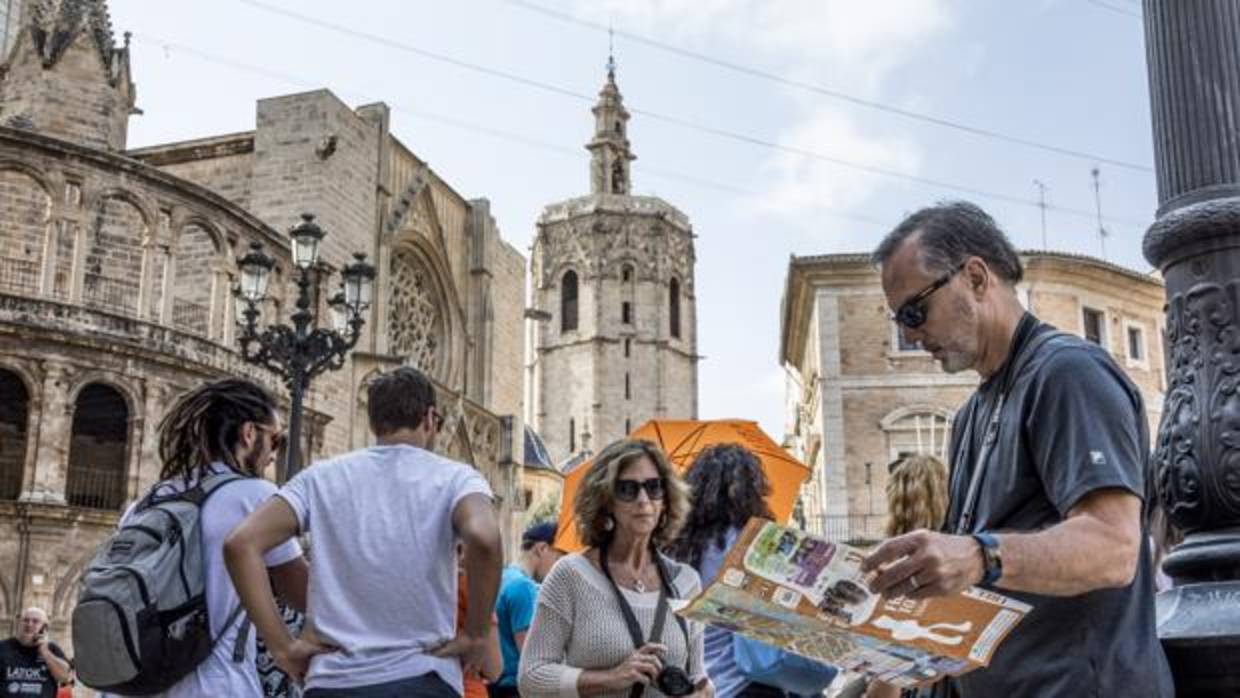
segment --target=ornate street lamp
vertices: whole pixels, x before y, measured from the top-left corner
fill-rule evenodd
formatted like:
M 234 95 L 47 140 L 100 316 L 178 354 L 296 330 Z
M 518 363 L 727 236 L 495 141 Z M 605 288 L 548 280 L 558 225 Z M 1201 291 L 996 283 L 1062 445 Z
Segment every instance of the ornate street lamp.
M 332 316 L 332 328 L 312 327 L 316 316 L 311 307 L 311 297 L 317 298 L 321 276 L 317 271 L 319 245 L 325 234 L 308 213 L 303 213 L 301 222 L 290 230 L 294 264 L 298 271 L 298 300 L 291 318 L 293 325 L 273 324 L 259 330 L 260 303 L 265 300 L 274 260 L 264 253 L 260 243 L 252 243 L 249 251 L 237 261 L 242 276 L 233 293 L 242 355 L 246 361 L 269 369 L 282 377 L 290 392 L 289 436 L 285 463 L 279 468 L 278 479 L 283 482 L 295 475 L 300 466 L 300 438 L 304 394 L 311 380 L 323 371 L 340 369 L 348 352 L 358 341 L 365 314 L 369 309 L 375 269 L 365 261 L 365 253 L 355 253 L 353 262 L 342 269 L 342 287 L 328 302 Z

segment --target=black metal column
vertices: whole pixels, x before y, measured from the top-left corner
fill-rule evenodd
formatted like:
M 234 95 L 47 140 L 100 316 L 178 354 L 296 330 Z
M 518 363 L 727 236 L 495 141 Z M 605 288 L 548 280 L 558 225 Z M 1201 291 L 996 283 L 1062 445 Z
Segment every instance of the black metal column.
M 1145 27 L 1159 201 L 1157 220 L 1145 235 L 1144 256 L 1164 274 L 1168 302 L 1165 335 L 1167 386 L 1163 417 L 1157 438 L 1155 460 L 1161 501 L 1172 521 L 1188 534 L 1163 564 L 1176 586 L 1158 597 L 1159 634 L 1174 671 L 1178 695 L 1205 698 L 1240 695 L 1240 3 L 1235 0 L 1144 0 Z

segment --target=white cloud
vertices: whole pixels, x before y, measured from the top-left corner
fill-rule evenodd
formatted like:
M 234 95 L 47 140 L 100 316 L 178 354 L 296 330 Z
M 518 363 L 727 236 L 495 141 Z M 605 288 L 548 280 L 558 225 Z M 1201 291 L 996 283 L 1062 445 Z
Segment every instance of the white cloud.
M 870 99 L 897 102 L 918 101 L 919 95 L 883 94 L 884 81 L 895 70 L 915 59 L 931 40 L 939 38 L 954 27 L 947 0 L 652 0 L 608 0 L 577 5 L 580 12 L 596 21 L 613 21 L 616 27 L 674 42 L 714 55 L 726 50 L 728 60 L 760 67 L 800 81 L 809 82 Z M 789 104 L 787 117 L 777 138 L 782 145 L 883 168 L 916 173 L 922 159 L 915 140 L 898 132 L 877 132 L 864 121 L 871 114 L 827 97 L 792 88 L 778 88 Z M 775 151 L 760 164 L 762 195 L 747 208 L 794 218 L 827 208 L 846 208 L 859 206 L 887 182 L 884 178 L 806 156 Z

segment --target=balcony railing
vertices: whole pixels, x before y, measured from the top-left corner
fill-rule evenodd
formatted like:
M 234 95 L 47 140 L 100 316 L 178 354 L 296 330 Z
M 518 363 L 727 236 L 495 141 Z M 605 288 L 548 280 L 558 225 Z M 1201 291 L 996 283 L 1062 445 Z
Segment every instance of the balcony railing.
M 885 539 L 887 516 L 867 514 L 865 515 L 820 515 L 808 517 L 807 526 L 811 532 L 819 534 L 831 541 L 855 544 L 869 544 Z
M 39 265 L 37 261 L 4 257 L 0 257 L 0 289 L 24 295 L 32 295 L 38 293 L 39 281 Z
M 181 299 L 173 299 L 172 321 L 175 326 L 186 329 L 199 334 L 206 335 L 208 330 L 209 318 L 209 308 L 194 302 Z
M 124 473 L 116 469 L 92 468 L 77 466 L 70 466 L 66 491 L 66 501 L 72 506 L 112 510 L 119 509 L 124 500 Z
M 126 314 L 133 314 L 137 306 L 138 288 L 136 281 L 109 278 L 101 275 L 88 273 L 84 275 L 83 296 L 83 301 L 86 305 Z

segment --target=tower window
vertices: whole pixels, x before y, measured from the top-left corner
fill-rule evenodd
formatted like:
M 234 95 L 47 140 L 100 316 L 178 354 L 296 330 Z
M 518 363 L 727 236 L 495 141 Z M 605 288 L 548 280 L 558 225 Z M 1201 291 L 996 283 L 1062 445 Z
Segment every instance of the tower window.
M 631 385 L 630 374 L 626 372 L 625 377 L 625 399 L 627 400 L 631 399 Z
M 561 332 L 572 331 L 578 329 L 578 279 L 575 271 L 569 270 L 563 275 L 561 286 Z
M 629 358 L 631 355 L 631 339 L 627 338 L 624 341 L 624 354 L 625 358 Z
M 631 282 L 633 275 L 633 271 L 632 267 L 626 264 L 622 269 L 622 281 L 626 283 Z
M 1082 315 L 1083 335 L 1086 340 L 1099 345 L 1104 345 L 1104 316 L 1101 311 L 1090 308 L 1083 308 Z
M 625 435 L 630 434 L 632 431 L 630 418 L 625 418 Z
M 612 172 L 612 193 L 617 194 L 626 194 L 626 189 L 625 174 L 623 166 L 620 161 L 616 161 L 613 165 Z
M 614 132 L 619 135 L 623 135 L 623 127 L 621 121 L 616 121 L 614 124 Z
M 576 451 L 575 436 L 575 420 L 570 417 L 569 424 L 569 452 L 571 456 Z
M 623 324 L 633 324 L 632 315 L 632 304 L 628 301 L 623 301 L 622 306 L 621 319 Z
M 679 281 L 674 278 L 670 281 L 669 290 L 669 307 L 670 335 L 674 338 L 680 338 L 681 334 L 680 329 L 680 288 Z

